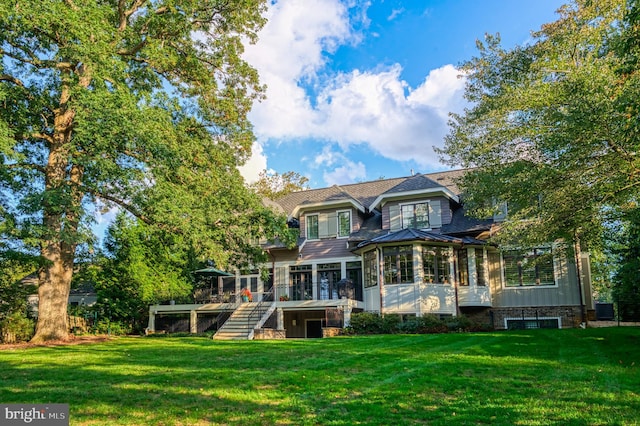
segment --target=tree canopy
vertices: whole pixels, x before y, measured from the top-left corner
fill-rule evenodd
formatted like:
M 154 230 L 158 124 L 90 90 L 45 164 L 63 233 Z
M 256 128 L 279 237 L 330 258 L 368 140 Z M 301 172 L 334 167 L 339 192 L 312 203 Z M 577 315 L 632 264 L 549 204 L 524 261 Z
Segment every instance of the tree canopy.
M 259 194 L 271 200 L 276 200 L 292 192 L 309 189 L 307 184 L 309 180 L 307 177 L 303 176 L 296 172 L 291 171 L 285 172 L 281 174 L 276 172 L 268 172 L 264 170 L 260 172 L 258 180 L 249 186 Z
M 221 267 L 250 258 L 249 240 L 259 235 L 276 235 L 285 227 L 285 220 L 270 214 L 246 187 L 236 168 L 249 156 L 254 135 L 246 114 L 263 92 L 254 69 L 241 58 L 243 42 L 253 41 L 264 22 L 262 15 L 265 5 L 263 0 L 222 1 L 218 0 L 9 0 L 0 2 L 0 163 L 0 211 L 2 215 L 2 237 L 8 249 L 39 254 L 39 312 L 35 341 L 67 338 L 66 307 L 77 247 L 92 243 L 91 226 L 96 210 L 117 207 L 149 225 L 184 238 L 204 258 L 212 259 Z
M 599 240 L 603 217 L 637 199 L 640 186 L 639 92 L 640 84 L 638 69 L 638 12 L 635 1 L 627 3 L 623 0 L 577 0 L 559 8 L 559 20 L 542 26 L 530 44 L 509 49 L 501 48 L 499 36 L 487 36 L 484 42 L 478 42 L 479 55 L 464 63 L 461 68 L 467 82 L 465 95 L 470 105 L 463 113 L 451 116 L 451 129 L 441 153 L 446 163 L 474 168 L 463 179 L 462 186 L 465 190 L 465 205 L 477 214 L 487 216 L 499 202 L 507 202 L 510 220 L 505 225 L 503 237 L 531 243 L 578 237 L 585 243 L 595 243 Z

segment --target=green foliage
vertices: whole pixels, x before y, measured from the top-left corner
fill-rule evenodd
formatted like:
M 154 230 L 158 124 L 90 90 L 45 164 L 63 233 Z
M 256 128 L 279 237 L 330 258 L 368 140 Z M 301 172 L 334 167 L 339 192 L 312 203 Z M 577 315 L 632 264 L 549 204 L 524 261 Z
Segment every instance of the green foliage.
M 399 315 L 393 314 L 388 314 L 381 316 L 375 313 L 366 312 L 352 314 L 350 324 L 347 330 L 347 334 L 354 334 L 358 335 L 367 334 L 393 334 L 397 333 L 416 334 L 421 334 L 444 333 L 451 331 L 479 331 L 483 328 L 466 317 L 461 315 L 443 320 L 432 314 L 406 319 L 404 322 Z
M 545 25 L 534 36 L 531 44 L 507 50 L 501 48 L 499 37 L 487 36 L 484 43 L 478 43 L 479 55 L 463 64 L 462 71 L 467 78 L 466 97 L 471 106 L 462 114 L 452 116 L 450 131 L 442 154 L 449 164 L 477 168 L 463 177 L 462 186 L 465 190 L 465 205 L 478 216 L 486 217 L 494 212 L 495 202 L 507 202 L 509 218 L 498 238 L 528 246 L 563 238 L 571 241 L 577 236 L 588 246 L 597 246 L 601 240 L 603 218 L 612 210 L 637 197 L 640 184 L 640 143 L 638 121 L 640 85 L 637 61 L 631 61 L 637 50 L 637 12 L 635 3 L 622 0 L 591 1 L 577 0 L 562 7 L 557 21 Z
M 132 333 L 132 328 L 130 324 L 117 321 L 112 321 L 108 319 L 101 319 L 95 323 L 91 330 L 92 333 L 97 334 L 117 336 L 122 336 L 127 335 Z
M 35 271 L 36 262 L 33 256 L 25 256 L 18 252 L 7 250 L 0 253 L 0 321 L 13 315 L 19 313 L 24 316 L 29 315 L 27 297 L 38 292 L 35 285 L 22 282 L 22 279 Z
M 624 321 L 640 321 L 640 209 L 636 207 L 629 210 L 625 215 L 622 229 L 623 243 L 617 252 L 620 257 L 620 266 L 616 272 L 614 278 L 614 285 L 612 291 L 613 298 L 617 305 L 619 318 Z
M 1 234 L 22 251 L 41 254 L 43 294 L 64 295 L 70 286 L 78 244 L 96 244 L 90 230 L 97 209 L 119 208 L 160 231 L 184 240 L 202 259 L 212 260 L 223 269 L 227 264 L 250 263 L 264 254 L 248 242 L 262 236 L 290 241 L 285 219 L 262 206 L 260 198 L 246 188 L 237 168 L 248 158 L 254 137 L 247 115 L 254 100 L 261 98 L 263 91 L 256 71 L 242 59 L 243 42 L 254 41 L 264 21 L 265 0 L 218 1 L 210 0 L 109 1 L 94 2 L 54 0 L 10 0 L 0 2 L 0 103 L 0 184 L 4 189 L 0 198 Z M 65 302 L 62 297 L 40 310 L 37 338 L 63 337 Z M 155 271 L 138 269 L 139 280 L 148 281 Z M 53 268 L 64 270 L 65 274 L 52 274 Z M 171 283 L 179 278 L 170 275 Z
M 291 171 L 280 174 L 276 172 L 270 173 L 265 170 L 259 173 L 259 180 L 249 186 L 257 193 L 271 200 L 275 200 L 292 192 L 308 189 L 307 183 L 309 179 L 296 172 Z
M 27 317 L 24 312 L 17 312 L 5 316 L 0 319 L 0 342 L 5 343 L 14 343 L 28 341 L 33 336 L 35 324 L 33 320 Z

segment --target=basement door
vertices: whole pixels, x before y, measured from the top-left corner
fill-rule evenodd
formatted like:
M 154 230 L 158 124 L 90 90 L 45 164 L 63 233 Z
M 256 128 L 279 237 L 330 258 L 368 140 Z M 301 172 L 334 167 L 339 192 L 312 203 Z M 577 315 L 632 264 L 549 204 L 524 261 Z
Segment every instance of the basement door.
M 322 319 L 306 319 L 306 338 L 322 338 Z

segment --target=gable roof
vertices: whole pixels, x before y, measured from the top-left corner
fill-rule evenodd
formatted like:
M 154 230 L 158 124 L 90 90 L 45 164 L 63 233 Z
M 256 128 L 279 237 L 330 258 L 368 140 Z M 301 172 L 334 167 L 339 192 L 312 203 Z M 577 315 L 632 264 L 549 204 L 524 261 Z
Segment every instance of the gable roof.
M 282 197 L 275 201 L 284 209 L 288 216 L 293 217 L 306 207 L 316 207 L 344 203 L 344 205 L 352 205 L 357 208 L 370 208 L 381 195 L 386 193 L 398 195 L 403 192 L 444 189 L 453 197 L 457 197 L 460 193 L 456 180 L 464 174 L 464 169 L 426 174 L 417 174 L 412 176 L 377 180 L 359 183 L 343 185 L 336 185 L 326 188 L 312 189 L 293 192 Z
M 409 196 L 419 195 L 429 193 L 438 193 L 440 192 L 456 202 L 459 202 L 457 195 L 441 183 L 435 181 L 427 176 L 420 174 L 418 174 L 407 178 L 402 182 L 378 196 L 369 207 L 371 211 L 386 200 L 403 198 Z

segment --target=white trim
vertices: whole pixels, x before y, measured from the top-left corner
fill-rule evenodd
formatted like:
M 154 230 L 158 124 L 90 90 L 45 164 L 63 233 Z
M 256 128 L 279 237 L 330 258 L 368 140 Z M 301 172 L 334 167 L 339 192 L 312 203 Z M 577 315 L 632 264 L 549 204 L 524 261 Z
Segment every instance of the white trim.
M 397 200 L 407 198 L 413 196 L 420 195 L 435 194 L 440 193 L 458 203 L 459 203 L 459 198 L 452 192 L 448 189 L 444 187 L 439 187 L 435 188 L 424 189 L 394 193 L 389 194 L 389 193 L 382 194 L 375 199 L 373 203 L 369 207 L 370 212 L 378 206 L 378 205 L 383 206 L 386 201 Z
M 430 214 L 431 206 L 433 200 L 429 199 L 425 199 L 421 200 L 409 201 L 402 203 L 398 203 L 400 211 L 399 211 L 401 226 L 401 230 L 410 228 L 404 224 L 403 210 L 403 206 L 413 205 L 414 206 L 421 204 L 427 204 L 427 210 L 426 212 L 429 225 L 427 228 L 417 228 L 419 229 L 428 231 L 432 230 Z M 414 208 L 414 216 L 415 214 L 415 206 Z
M 367 208 L 355 200 L 350 199 L 348 200 L 324 201 L 321 202 L 311 203 L 296 206 L 291 213 L 288 218 L 289 220 L 298 216 L 298 214 L 302 213 L 303 211 L 312 209 L 316 210 L 320 209 L 325 210 L 329 209 L 333 206 L 341 207 L 344 206 L 351 206 L 365 214 Z
M 349 237 L 352 232 L 353 226 L 353 222 L 352 218 L 353 218 L 352 210 L 350 209 L 344 209 L 340 210 L 336 210 L 336 222 L 337 226 L 336 237 L 338 239 L 342 239 L 349 238 Z M 340 213 L 345 213 L 343 212 L 348 212 L 349 214 L 349 231 L 348 235 L 344 236 L 340 236 Z
M 509 251 L 509 249 L 502 249 L 499 251 L 500 255 L 500 264 L 501 286 L 502 289 L 510 291 L 512 290 L 535 289 L 549 289 L 558 288 L 559 284 L 556 260 L 555 251 L 552 246 L 548 248 L 552 250 L 552 263 L 554 278 L 554 285 L 546 284 L 534 285 L 511 286 L 507 286 L 506 280 L 503 250 Z M 539 247 L 533 247 L 525 250 L 532 250 L 538 248 L 545 249 L 544 245 Z
M 304 216 L 305 220 L 304 226 L 305 232 L 305 241 L 319 241 L 320 239 L 320 214 L 318 213 L 311 213 Z M 317 218 L 317 238 L 310 238 L 308 232 L 309 228 L 308 223 L 308 218 L 312 216 L 316 216 Z

